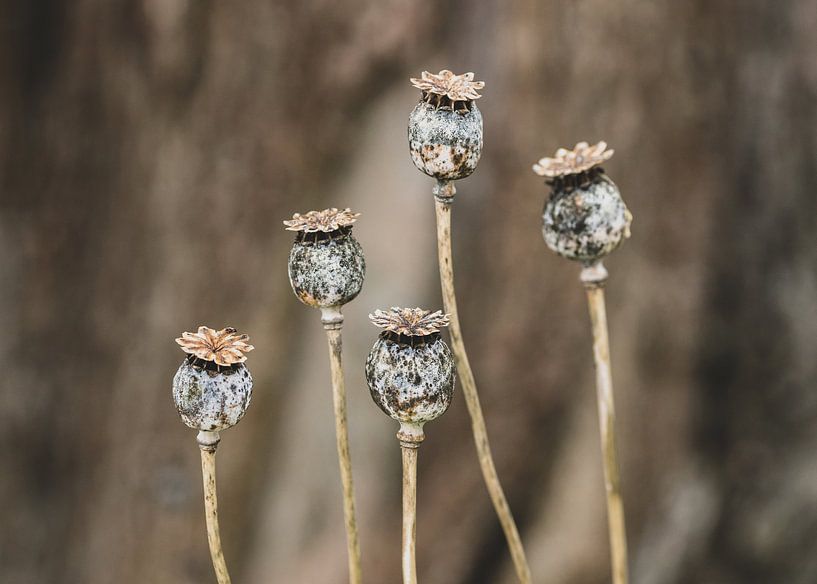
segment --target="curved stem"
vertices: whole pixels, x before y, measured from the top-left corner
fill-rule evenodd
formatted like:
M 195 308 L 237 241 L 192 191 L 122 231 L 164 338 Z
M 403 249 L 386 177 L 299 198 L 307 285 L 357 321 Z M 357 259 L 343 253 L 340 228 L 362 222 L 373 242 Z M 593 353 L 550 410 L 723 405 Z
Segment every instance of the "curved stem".
M 221 544 L 219 526 L 215 466 L 215 456 L 218 443 L 217 438 L 215 443 L 207 444 L 200 443 L 204 496 L 208 542 L 212 561 L 218 584 L 232 584 L 227 568 Z
M 416 505 L 418 444 L 413 444 L 406 442 L 401 442 L 403 473 L 403 499 L 402 560 L 403 584 L 417 584 L 416 561 Z
M 523 545 L 515 522 L 497 474 L 488 439 L 486 426 L 479 399 L 475 381 L 464 345 L 458 315 L 455 291 L 451 243 L 451 205 L 453 201 L 453 185 L 443 184 L 435 189 L 438 254 L 441 284 L 445 311 L 450 315 L 449 329 L 452 348 L 468 411 L 471 419 L 473 436 L 484 480 L 496 513 L 503 529 L 519 581 L 523 584 L 531 584 L 532 580 Z M 439 193 L 451 193 L 441 197 Z
M 349 579 L 350 584 L 362 584 L 361 555 L 356 520 L 353 479 L 349 443 L 347 415 L 346 395 L 341 356 L 342 352 L 342 343 L 341 330 L 343 319 L 338 308 L 335 312 L 329 313 L 325 311 L 323 321 L 326 331 L 329 349 L 337 447 L 342 487 L 348 559 Z
M 585 269 L 581 275 L 586 289 L 593 334 L 599 419 L 608 515 L 608 522 L 611 551 L 613 580 L 613 584 L 628 584 L 627 548 L 625 521 L 621 491 L 619 465 L 617 455 L 615 424 L 615 414 L 606 312 L 604 291 L 603 287 L 607 274 L 602 265 L 598 263 Z

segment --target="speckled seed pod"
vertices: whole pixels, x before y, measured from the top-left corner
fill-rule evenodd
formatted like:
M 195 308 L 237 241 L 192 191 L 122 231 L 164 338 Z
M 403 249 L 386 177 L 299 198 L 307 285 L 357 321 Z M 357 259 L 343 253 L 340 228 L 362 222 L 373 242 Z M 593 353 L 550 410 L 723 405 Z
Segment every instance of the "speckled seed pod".
M 566 258 L 587 263 L 598 261 L 613 251 L 629 236 L 632 217 L 615 185 L 598 165 L 612 157 L 613 150 L 607 150 L 604 141 L 592 146 L 582 142 L 571 151 L 563 149 L 558 150 L 555 158 L 544 158 L 533 167 L 536 173 L 547 177 L 552 190 L 543 211 L 543 235 L 546 243 L 553 251 Z
M 291 286 L 298 298 L 306 305 L 319 308 L 340 306 L 353 300 L 361 291 L 365 275 L 365 261 L 362 248 L 352 234 L 352 224 L 359 215 L 347 209 L 340 211 L 334 208 L 321 211 L 311 211 L 303 215 L 295 214 L 292 220 L 286 221 L 287 229 L 298 232 L 289 257 L 288 270 Z
M 455 372 L 453 356 L 447 344 L 441 339 L 439 329 L 447 325 L 448 319 L 439 312 L 432 313 L 418 309 L 393 308 L 388 311 L 377 311 L 370 317 L 375 324 L 384 328 L 374 345 L 366 361 L 365 372 L 371 395 L 375 403 L 389 416 L 402 423 L 422 425 L 441 416 L 449 408 L 453 395 Z
M 243 353 L 255 348 L 247 343 L 248 335 L 239 335 L 233 328 L 226 328 L 219 331 L 200 326 L 197 333 L 184 333 L 177 341 L 188 355 L 175 374 L 173 381 L 173 398 L 180 417 L 188 427 L 201 431 L 221 431 L 238 423 L 244 415 L 250 403 L 253 383 L 251 374 L 244 364 L 246 357 Z
M 474 73 L 455 75 L 450 71 L 444 70 L 437 75 L 424 71 L 420 79 L 411 79 L 413 85 L 422 91 L 421 99 L 410 115 L 408 129 L 408 138 L 411 157 L 416 167 L 426 174 L 439 180 L 453 180 L 465 178 L 474 171 L 480 158 L 483 144 L 483 120 L 474 100 L 481 98 L 477 90 L 483 88 L 485 83 L 473 81 Z

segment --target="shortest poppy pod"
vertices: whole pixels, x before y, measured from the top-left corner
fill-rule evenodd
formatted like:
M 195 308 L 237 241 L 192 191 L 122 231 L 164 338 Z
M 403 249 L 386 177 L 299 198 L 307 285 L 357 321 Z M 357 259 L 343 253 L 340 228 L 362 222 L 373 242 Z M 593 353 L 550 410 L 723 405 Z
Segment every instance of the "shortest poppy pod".
M 245 334 L 238 334 L 234 328 L 228 327 L 218 331 L 201 325 L 196 333 L 185 332 L 176 341 L 188 355 L 179 368 L 173 380 L 173 397 L 179 415 L 188 427 L 204 432 L 217 432 L 236 425 L 245 414 L 251 399 L 253 381 L 249 371 L 244 364 L 247 358 L 244 354 L 255 348 L 248 343 L 249 337 Z
M 405 426 L 412 426 L 421 431 L 422 425 L 439 417 L 449 408 L 452 399 L 455 379 L 455 366 L 451 351 L 440 335 L 440 329 L 448 325 L 448 316 L 439 311 L 433 313 L 419 308 L 410 309 L 392 307 L 389 311 L 377 310 L 369 317 L 375 325 L 383 328 L 366 361 L 365 372 L 372 399 L 385 413 Z
M 572 151 L 560 148 L 553 158 L 543 158 L 532 167 L 535 173 L 545 177 L 552 189 L 543 213 L 543 235 L 547 246 L 563 257 L 587 263 L 597 262 L 613 251 L 629 236 L 632 217 L 623 200 L 617 187 L 600 166 L 612 157 L 614 151 L 609 149 L 604 141 L 591 146 L 586 142 L 579 142 Z
M 291 286 L 297 297 L 306 305 L 318 308 L 340 307 L 355 298 L 362 289 L 366 267 L 362 248 L 352 234 L 353 224 L 360 214 L 347 209 L 330 208 L 320 211 L 313 211 L 303 214 L 295 213 L 291 220 L 284 221 L 287 230 L 296 232 L 296 238 L 289 256 L 288 270 Z

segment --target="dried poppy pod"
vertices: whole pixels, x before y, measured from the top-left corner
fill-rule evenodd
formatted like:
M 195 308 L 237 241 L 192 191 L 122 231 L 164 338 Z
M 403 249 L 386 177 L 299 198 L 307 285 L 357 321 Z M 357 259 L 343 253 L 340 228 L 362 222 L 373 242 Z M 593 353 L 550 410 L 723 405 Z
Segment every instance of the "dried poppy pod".
M 448 316 L 438 311 L 433 313 L 419 308 L 410 309 L 393 307 L 387 311 L 377 310 L 369 317 L 374 324 L 384 329 L 375 343 L 366 361 L 365 373 L 373 400 L 386 414 L 401 423 L 400 440 L 420 442 L 423 436 L 422 428 L 424 424 L 439 417 L 448 409 L 453 396 L 455 368 L 452 352 L 440 336 L 440 329 L 448 325 Z
M 293 290 L 299 299 L 308 306 L 320 308 L 338 307 L 354 299 L 361 291 L 365 275 L 365 261 L 362 248 L 352 234 L 352 225 L 360 214 L 347 209 L 330 208 L 322 211 L 311 211 L 303 215 L 296 213 L 291 220 L 284 221 L 287 230 L 296 231 L 296 238 L 289 257 L 288 268 L 290 282 Z
M 247 353 L 255 348 L 248 343 L 249 337 L 245 334 L 238 334 L 235 329 L 229 327 L 218 331 L 201 325 L 196 333 L 185 332 L 176 341 L 188 355 L 179 368 L 173 379 L 173 396 L 178 413 L 186 425 L 201 432 L 218 432 L 237 424 L 244 415 L 251 399 L 252 389 L 252 378 L 245 364 Z
M 608 150 L 605 142 L 600 142 L 592 146 L 585 142 L 579 142 L 572 151 L 560 148 L 553 158 L 543 158 L 533 166 L 534 172 L 545 177 L 552 190 L 543 213 L 543 233 L 546 243 L 553 251 L 566 258 L 587 263 L 595 263 L 616 249 L 624 239 L 629 238 L 632 216 L 625 204 L 616 185 L 607 176 L 599 165 L 611 158 L 614 151 Z
M 482 116 L 475 102 L 481 97 L 478 91 L 484 87 L 484 82 L 474 80 L 474 73 L 456 75 L 448 70 L 442 70 L 437 75 L 424 71 L 420 78 L 412 78 L 411 83 L 422 92 L 421 100 L 409 116 L 408 137 L 411 156 L 415 166 L 426 174 L 441 181 L 461 179 L 470 175 L 475 169 L 480 158 L 483 144 L 483 123 Z

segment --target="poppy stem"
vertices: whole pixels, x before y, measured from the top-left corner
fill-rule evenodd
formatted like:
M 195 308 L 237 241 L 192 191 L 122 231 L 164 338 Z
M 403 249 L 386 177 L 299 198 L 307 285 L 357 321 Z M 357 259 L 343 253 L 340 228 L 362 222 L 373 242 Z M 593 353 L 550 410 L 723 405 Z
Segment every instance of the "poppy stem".
M 599 261 L 584 268 L 581 275 L 581 280 L 586 290 L 593 334 L 593 348 L 596 371 L 596 381 L 601 443 L 607 504 L 609 533 L 611 549 L 613 584 L 628 584 L 627 545 L 624 513 L 621 492 L 619 464 L 617 453 L 615 422 L 615 413 L 604 289 L 608 274 L 602 263 Z
M 459 322 L 454 282 L 451 235 L 451 210 L 456 190 L 452 183 L 445 181 L 439 181 L 434 189 L 436 214 L 439 269 L 445 312 L 450 315 L 450 323 L 449 327 L 451 344 L 468 411 L 471 419 L 472 432 L 484 481 L 506 538 L 518 579 L 521 584 L 531 584 L 532 580 L 531 574 L 520 535 L 499 479 L 490 448 L 487 431 L 474 377 L 466 351 Z
M 337 448 L 342 486 L 350 584 L 362 584 L 361 554 L 356 520 L 354 490 L 347 419 L 347 403 L 342 361 L 342 335 L 343 318 L 340 307 L 322 309 L 322 322 L 326 331 L 329 350 Z
M 198 434 L 197 440 L 200 447 L 204 494 L 205 512 L 209 549 L 218 584 L 232 584 L 227 568 L 221 544 L 218 515 L 215 457 L 220 438 L 218 432 L 209 432 L 203 431 Z
M 403 584 L 417 584 L 416 557 L 416 529 L 417 517 L 416 512 L 417 490 L 417 464 L 419 447 L 424 438 L 424 434 L 421 425 L 408 423 L 403 423 L 397 436 L 401 446 L 403 471 L 402 502 L 402 562 Z

